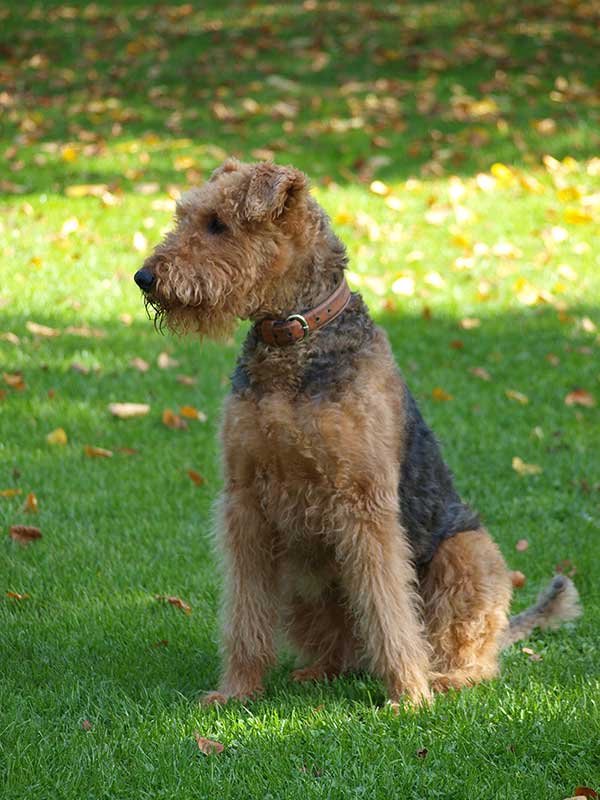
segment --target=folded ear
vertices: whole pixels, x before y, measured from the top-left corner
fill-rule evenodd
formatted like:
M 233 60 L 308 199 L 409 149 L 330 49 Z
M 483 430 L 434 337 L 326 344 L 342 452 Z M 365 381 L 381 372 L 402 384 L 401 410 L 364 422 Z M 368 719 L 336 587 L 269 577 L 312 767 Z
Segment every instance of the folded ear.
M 256 165 L 252 171 L 244 207 L 245 218 L 249 221 L 256 221 L 279 218 L 289 208 L 292 202 L 308 189 L 308 180 L 302 172 L 290 166 L 281 166 L 270 163 L 262 163 Z
M 213 171 L 209 180 L 211 182 L 217 179 L 221 174 L 226 173 L 232 172 L 238 170 L 240 166 L 240 162 L 233 157 L 229 157 L 218 167 Z

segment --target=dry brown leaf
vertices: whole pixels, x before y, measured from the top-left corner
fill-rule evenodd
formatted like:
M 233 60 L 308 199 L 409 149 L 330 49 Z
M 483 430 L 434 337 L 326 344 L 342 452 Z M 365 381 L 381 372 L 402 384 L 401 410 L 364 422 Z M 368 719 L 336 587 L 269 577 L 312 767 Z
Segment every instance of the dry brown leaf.
M 19 593 L 11 591 L 7 591 L 6 596 L 10 599 L 14 600 L 19 601 L 30 599 L 30 595 L 27 593 Z
M 184 374 L 180 374 L 176 376 L 176 380 L 183 385 L 188 386 L 192 386 L 197 384 L 197 379 L 191 376 L 189 376 Z
M 69 326 L 65 328 L 64 333 L 84 338 L 103 338 L 106 336 L 106 332 L 102 329 L 92 328 L 85 326 Z
M 134 358 L 130 360 L 129 365 L 134 368 L 143 373 L 147 372 L 150 368 L 150 364 L 142 358 L 138 357 L 134 357 Z
M 83 375 L 88 375 L 90 372 L 90 367 L 87 366 L 78 362 L 72 362 L 70 366 L 71 369 L 76 372 Z
M 203 754 L 208 755 L 219 754 L 224 750 L 224 746 L 220 742 L 203 737 L 197 731 L 193 733 L 199 749 Z
M 426 748 L 420 748 L 416 753 L 416 754 L 418 758 L 423 759 L 427 757 L 428 753 L 428 749 Z
M 180 407 L 180 412 L 181 416 L 188 419 L 197 420 L 203 422 L 207 421 L 207 417 L 205 413 L 195 408 L 195 407 L 187 405 Z
M 471 330 L 480 327 L 481 323 L 480 319 L 476 318 L 463 318 L 459 323 L 460 327 L 465 330 Z
M 449 344 L 451 348 L 456 350 L 460 350 L 464 349 L 464 343 L 462 340 L 456 339 L 455 340 L 451 340 Z
M 524 654 L 528 656 L 529 660 L 534 661 L 542 661 L 542 656 L 534 651 L 534 650 L 528 647 L 522 647 L 521 649 Z
M 36 495 L 31 491 L 27 496 L 24 503 L 22 511 L 30 513 L 36 513 L 39 511 L 38 502 Z
M 528 549 L 529 545 L 529 543 L 527 539 L 519 539 L 515 545 L 515 549 L 520 552 L 523 552 Z
M 14 525 L 9 528 L 9 536 L 15 541 L 24 546 L 31 544 L 35 540 L 42 538 L 42 534 L 39 528 L 32 526 L 18 525 Z
M 127 456 L 131 456 L 136 455 L 140 452 L 137 449 L 128 447 L 119 447 L 118 449 L 117 447 L 117 452 L 121 454 Z
M 564 559 L 555 565 L 555 572 L 566 575 L 569 577 L 573 577 L 577 571 L 576 567 L 570 559 Z
M 204 479 L 202 475 L 193 469 L 187 470 L 187 474 L 194 483 L 198 486 L 203 485 Z
M 19 488 L 10 488 L 8 489 L 0 490 L 0 497 L 4 497 L 9 498 L 22 494 L 22 490 Z
M 481 367 L 474 367 L 469 369 L 469 372 L 476 377 L 486 381 L 491 381 L 491 376 L 485 368 Z
M 596 405 L 596 401 L 593 395 L 589 392 L 583 389 L 577 388 L 566 395 L 564 402 L 567 406 L 579 405 L 587 407 L 593 407 Z
M 110 403 L 108 409 L 112 415 L 122 419 L 129 419 L 147 415 L 150 410 L 150 405 L 139 403 Z
M 20 371 L 15 373 L 3 373 L 3 379 L 6 384 L 10 387 L 18 391 L 23 391 L 26 387 L 23 375 Z
M 518 571 L 511 571 L 510 574 L 512 586 L 515 588 L 520 588 L 524 586 L 526 582 L 526 576 L 522 572 Z
M 167 352 L 161 352 L 157 358 L 157 363 L 160 369 L 165 369 L 172 368 L 178 366 L 179 362 L 175 359 L 170 356 Z
M 8 342 L 16 346 L 20 345 L 20 339 L 17 335 L 10 331 L 0 334 L 0 340 Z
M 524 394 L 515 390 L 509 389 L 504 391 L 507 398 L 515 401 L 523 405 L 528 404 L 530 399 Z
M 60 331 L 57 329 L 33 322 L 34 321 L 27 321 L 26 326 L 27 330 L 37 336 L 48 338 L 56 337 L 60 335 Z
M 163 412 L 162 417 L 162 421 L 164 425 L 172 429 L 187 429 L 187 422 L 178 415 L 173 412 L 172 410 L 167 408 Z
M 113 456 L 113 452 L 109 450 L 102 448 L 94 446 L 89 445 L 85 445 L 83 449 L 86 456 L 92 458 L 110 458 Z
M 180 598 L 176 596 L 159 595 L 155 595 L 155 599 L 160 602 L 164 602 L 172 605 L 180 609 L 185 613 L 189 615 L 192 611 L 192 607 Z
M 90 731 L 92 728 L 92 724 L 88 719 L 84 719 L 81 725 L 82 729 L 86 731 Z
M 46 441 L 50 444 L 55 445 L 59 445 L 63 446 L 67 444 L 68 438 L 66 433 L 63 428 L 57 428 L 46 436 Z
M 440 387 L 435 387 L 432 391 L 432 395 L 433 399 L 439 402 L 443 402 L 452 400 L 453 396 Z

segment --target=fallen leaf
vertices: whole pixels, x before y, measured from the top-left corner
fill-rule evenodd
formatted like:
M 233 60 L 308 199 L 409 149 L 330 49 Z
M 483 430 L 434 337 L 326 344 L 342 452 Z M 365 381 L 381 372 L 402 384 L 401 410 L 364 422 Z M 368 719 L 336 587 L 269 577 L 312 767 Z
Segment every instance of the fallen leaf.
M 461 340 L 455 339 L 450 342 L 450 346 L 451 348 L 456 350 L 460 350 L 464 349 L 464 342 Z
M 31 491 L 26 498 L 22 509 L 24 512 L 35 513 L 39 511 L 38 505 L 38 501 L 36 495 Z
M 574 565 L 572 561 L 568 559 L 564 559 L 558 563 L 555 567 L 555 572 L 569 576 L 567 577 L 572 577 L 576 574 L 577 570 L 576 566 Z
M 181 416 L 188 419 L 197 420 L 203 422 L 207 420 L 206 414 L 192 406 L 186 406 L 188 405 L 180 407 L 180 412 Z
M 224 746 L 220 742 L 202 737 L 197 731 L 193 733 L 199 749 L 202 753 L 206 755 L 219 754 L 224 750 Z
M 443 402 L 448 401 L 453 399 L 453 395 L 450 394 L 440 387 L 435 387 L 432 391 L 432 395 L 433 399 L 439 402 Z
M 138 252 L 143 252 L 147 251 L 148 247 L 148 242 L 146 237 L 141 231 L 135 231 L 133 238 L 133 245 L 134 249 Z
M 150 405 L 141 403 L 110 403 L 108 409 L 112 415 L 122 419 L 128 419 L 147 415 L 150 410 Z
M 564 401 L 567 406 L 579 405 L 587 407 L 593 407 L 596 405 L 596 401 L 593 395 L 587 391 L 579 388 L 568 393 Z
M 167 352 L 161 352 L 157 359 L 157 363 L 159 368 L 163 369 L 172 368 L 178 366 L 179 362 L 171 357 Z
M 529 545 L 529 543 L 527 539 L 521 539 L 516 542 L 515 548 L 517 551 L 522 552 L 528 549 Z
M 48 338 L 56 337 L 60 335 L 60 331 L 57 329 L 30 321 L 26 321 L 26 327 L 28 331 L 37 336 Z
M 22 490 L 19 488 L 10 488 L 8 489 L 0 490 L 0 497 L 5 497 L 10 498 L 22 494 Z
M 575 788 L 573 793 L 575 797 L 598 798 L 598 793 L 593 789 L 589 787 L 583 786 L 579 786 Z
M 71 369 L 79 374 L 86 375 L 90 374 L 90 367 L 87 366 L 78 362 L 73 362 L 70 366 Z
M 31 544 L 35 540 L 42 538 L 42 534 L 39 528 L 32 526 L 18 525 L 14 525 L 9 528 L 9 536 L 15 541 L 24 546 Z
M 542 467 L 538 465 L 525 463 L 520 457 L 514 457 L 512 460 L 512 467 L 518 474 L 523 475 L 532 475 L 541 474 L 543 471 Z
M 178 597 L 174 596 L 159 595 L 155 595 L 155 599 L 161 602 L 165 602 L 174 606 L 182 610 L 187 614 L 191 614 L 192 610 L 191 606 Z
M 46 436 L 46 439 L 49 444 L 56 445 L 66 445 L 68 440 L 67 434 L 63 428 L 57 428 Z
M 157 641 L 152 644 L 152 647 L 158 648 L 159 647 L 164 647 L 168 646 L 169 642 L 165 639 L 162 639 Z
M 508 389 L 505 392 L 506 397 L 519 403 L 524 405 L 529 403 L 529 398 L 524 394 L 515 390 Z
M 86 731 L 90 731 L 92 728 L 92 724 L 88 719 L 84 719 L 81 725 L 82 729 Z
M 139 450 L 129 447 L 120 447 L 116 450 L 121 454 L 127 456 L 131 456 L 139 454 Z
M 469 369 L 469 372 L 476 377 L 486 381 L 491 381 L 491 376 L 485 368 L 481 367 L 474 367 Z
M 193 386 L 197 384 L 197 379 L 191 376 L 189 376 L 184 374 L 180 374 L 176 376 L 176 380 L 181 384 L 187 386 Z
M 111 458 L 113 455 L 113 451 L 102 448 L 89 445 L 85 445 L 83 449 L 86 456 L 92 458 Z
M 528 656 L 530 661 L 542 661 L 542 656 L 534 651 L 534 650 L 528 647 L 522 647 L 521 650 L 524 654 Z
M 418 758 L 423 759 L 427 757 L 428 753 L 428 749 L 426 748 L 422 748 L 418 750 L 417 750 L 416 754 Z
M 476 318 L 463 318 L 459 323 L 460 327 L 465 330 L 471 330 L 480 327 L 481 323 L 480 319 Z
M 162 417 L 162 421 L 164 425 L 172 429 L 186 429 L 187 425 L 186 421 L 176 414 L 170 409 L 166 408 L 163 412 Z
M 6 594 L 7 598 L 19 601 L 30 599 L 30 595 L 27 593 L 19 593 L 11 591 L 7 591 Z
M 511 571 L 510 574 L 512 586 L 515 588 L 520 588 L 524 586 L 526 582 L 526 576 L 522 572 L 518 571 Z
M 188 469 L 187 474 L 194 483 L 195 485 L 200 486 L 204 484 L 204 479 L 202 475 L 193 469 Z
M 132 367 L 143 373 L 147 372 L 150 368 L 150 364 L 142 358 L 138 357 L 134 357 L 129 363 L 131 367 Z
M 6 384 L 13 389 L 20 391 L 25 390 L 26 386 L 23 375 L 20 371 L 15 373 L 3 373 L 3 379 Z
M 8 342 L 16 346 L 20 345 L 20 340 L 18 336 L 12 332 L 9 331 L 4 333 L 0 334 L 0 340 Z

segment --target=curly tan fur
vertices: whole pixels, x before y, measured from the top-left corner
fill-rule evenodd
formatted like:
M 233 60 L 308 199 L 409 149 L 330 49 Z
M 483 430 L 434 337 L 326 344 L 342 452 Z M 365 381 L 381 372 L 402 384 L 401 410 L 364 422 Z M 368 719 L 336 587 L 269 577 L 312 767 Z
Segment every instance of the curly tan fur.
M 383 679 L 391 702 L 427 703 L 433 690 L 467 685 L 497 675 L 499 650 L 507 638 L 511 583 L 502 555 L 474 514 L 460 499 L 439 450 L 395 364 L 385 333 L 374 325 L 360 296 L 355 293 L 345 310 L 325 327 L 290 347 L 269 346 L 260 340 L 256 324 L 249 332 L 233 376 L 222 428 L 224 490 L 219 503 L 217 538 L 226 575 L 221 629 L 225 668 L 219 691 L 207 695 L 207 703 L 249 697 L 262 691 L 264 673 L 276 660 L 275 631 L 282 628 L 306 665 L 292 673 L 295 680 L 309 680 L 367 668 Z M 328 218 L 309 195 L 306 177 L 293 168 L 228 160 L 202 188 L 192 190 L 178 204 L 176 224 L 136 276 L 158 318 L 174 330 L 217 336 L 230 331 L 238 319 L 284 318 L 322 302 L 342 280 L 347 261 L 345 249 L 330 227 Z M 526 623 L 548 622 L 558 607 L 547 604 Z

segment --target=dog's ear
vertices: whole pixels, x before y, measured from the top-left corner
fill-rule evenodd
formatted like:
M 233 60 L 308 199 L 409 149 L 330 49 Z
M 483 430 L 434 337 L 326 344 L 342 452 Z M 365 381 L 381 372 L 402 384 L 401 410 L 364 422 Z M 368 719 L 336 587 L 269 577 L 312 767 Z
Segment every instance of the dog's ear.
M 252 171 L 244 206 L 244 216 L 249 221 L 259 221 L 281 217 L 290 207 L 297 198 L 307 191 L 308 185 L 308 179 L 302 172 L 291 166 L 281 166 L 270 163 L 262 163 L 256 165 Z
M 240 166 L 240 162 L 236 159 L 232 157 L 226 159 L 223 163 L 213 171 L 209 180 L 211 182 L 217 179 L 221 174 L 226 173 L 233 172 L 238 170 Z

